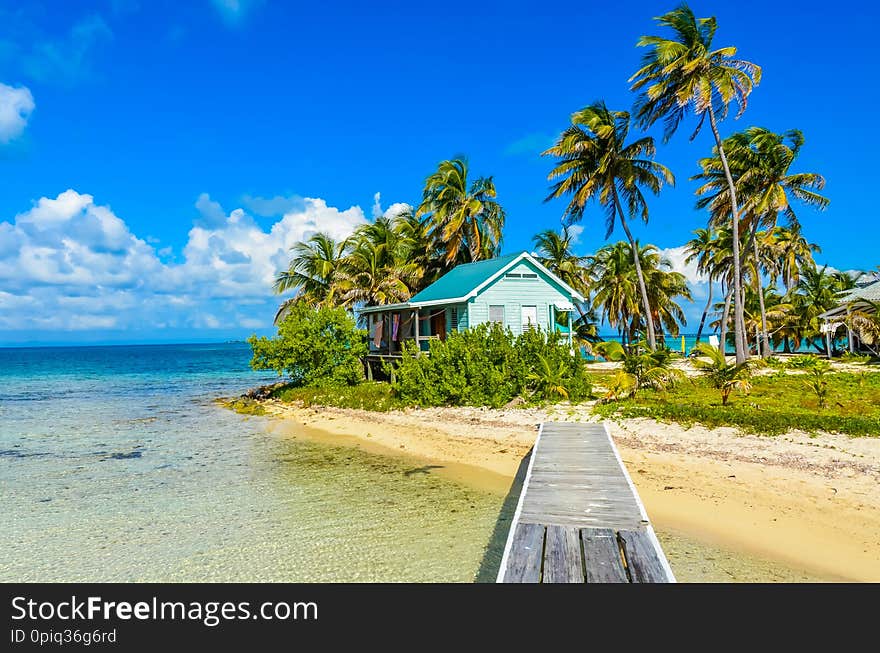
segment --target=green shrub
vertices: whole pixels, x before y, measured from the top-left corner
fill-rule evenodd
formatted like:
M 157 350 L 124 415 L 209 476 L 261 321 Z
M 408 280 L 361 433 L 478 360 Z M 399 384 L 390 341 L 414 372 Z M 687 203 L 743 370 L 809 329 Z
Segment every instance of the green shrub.
M 846 352 L 841 356 L 840 360 L 844 362 L 860 364 L 865 364 L 871 361 L 871 356 L 867 354 L 859 354 L 848 352 Z
M 814 354 L 804 354 L 792 357 L 786 364 L 786 367 L 790 369 L 811 369 L 816 367 L 820 363 L 820 359 Z
M 567 398 L 573 401 L 580 401 L 590 396 L 591 384 L 585 361 L 581 357 L 572 355 L 568 347 L 538 329 L 530 330 L 518 336 L 497 324 L 481 324 L 462 332 L 451 332 L 445 341 L 433 340 L 430 345 L 430 356 L 419 355 L 411 342 L 404 350 L 402 359 L 395 368 L 394 392 L 402 401 L 424 406 L 448 405 L 501 406 L 518 396 L 551 401 Z
M 278 327 L 278 336 L 271 338 L 253 336 L 247 340 L 253 349 L 252 368 L 259 370 L 275 370 L 279 376 L 286 374 L 295 386 L 334 387 L 358 384 L 363 378 L 363 367 L 359 357 L 366 354 L 365 332 L 356 328 L 354 319 L 342 308 L 312 308 L 303 304 L 296 304 Z

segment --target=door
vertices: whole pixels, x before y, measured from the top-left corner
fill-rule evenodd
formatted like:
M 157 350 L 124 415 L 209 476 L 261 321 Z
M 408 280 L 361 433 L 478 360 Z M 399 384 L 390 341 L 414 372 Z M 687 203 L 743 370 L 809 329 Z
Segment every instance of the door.
M 523 332 L 530 328 L 533 328 L 537 326 L 537 306 L 521 306 L 521 323 Z
M 431 319 L 431 329 L 432 335 L 438 335 L 441 341 L 445 341 L 446 337 L 446 321 L 445 310 L 441 310 L 433 315 Z

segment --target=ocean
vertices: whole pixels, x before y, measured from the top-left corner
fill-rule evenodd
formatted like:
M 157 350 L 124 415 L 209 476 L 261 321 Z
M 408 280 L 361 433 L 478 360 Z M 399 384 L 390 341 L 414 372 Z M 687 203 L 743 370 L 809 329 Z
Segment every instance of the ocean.
M 275 377 L 249 370 L 250 348 L 242 344 L 26 348 L 0 349 L 0 547 L 0 581 L 472 581 L 483 566 L 501 557 L 497 544 L 490 546 L 504 497 L 473 489 L 433 474 L 416 473 L 407 461 L 273 434 L 262 418 L 244 417 L 215 405 L 215 397 L 235 395 Z
M 221 344 L 22 348 L 0 349 L 0 582 L 222 582 L 494 581 L 515 498 L 481 490 L 436 473 L 423 462 L 372 454 L 359 449 L 280 434 L 264 418 L 243 416 L 216 405 L 216 397 L 236 395 L 276 377 L 249 370 L 250 349 L 245 343 Z M 811 580 L 808 576 L 777 564 L 717 550 L 678 534 L 659 530 L 658 534 L 679 581 L 752 581 Z

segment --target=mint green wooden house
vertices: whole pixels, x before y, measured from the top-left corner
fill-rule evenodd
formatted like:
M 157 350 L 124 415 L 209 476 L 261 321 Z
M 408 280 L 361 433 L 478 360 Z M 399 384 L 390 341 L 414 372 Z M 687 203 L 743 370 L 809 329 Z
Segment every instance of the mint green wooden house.
M 363 308 L 359 312 L 369 328 L 370 359 L 398 358 L 405 342 L 413 341 L 420 351 L 428 352 L 431 339 L 445 340 L 449 333 L 487 322 L 499 322 L 516 334 L 536 326 L 545 331 L 552 330 L 572 344 L 572 315 L 575 301 L 584 302 L 584 297 L 552 273 L 530 254 L 525 251 L 497 258 L 458 266 L 404 303 Z

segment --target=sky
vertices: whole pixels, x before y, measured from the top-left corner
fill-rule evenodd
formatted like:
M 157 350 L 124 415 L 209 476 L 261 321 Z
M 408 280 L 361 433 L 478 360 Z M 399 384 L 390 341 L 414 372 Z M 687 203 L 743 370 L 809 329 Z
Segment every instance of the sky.
M 442 159 L 464 154 L 474 175 L 492 175 L 507 215 L 503 252 L 531 249 L 535 232 L 559 227 L 564 200 L 545 202 L 551 160 L 539 155 L 567 125 L 573 112 L 600 98 L 612 109 L 629 110 L 634 98 L 627 81 L 640 63 L 639 35 L 658 33 L 652 18 L 676 6 L 673 1 L 612 3 L 480 2 L 413 3 L 293 3 L 276 0 L 85 0 L 30 2 L 0 0 L 0 345 L 121 342 L 216 341 L 269 333 L 278 298 L 270 293 L 273 274 L 286 265 L 290 245 L 320 230 L 341 238 L 396 203 L 418 204 L 424 179 Z M 715 45 L 736 45 L 740 56 L 763 66 L 763 77 L 741 119 L 721 122 L 722 136 L 755 124 L 779 131 L 798 127 L 807 140 L 795 168 L 825 175 L 830 205 L 826 211 L 798 210 L 806 237 L 823 247 L 816 261 L 840 269 L 870 269 L 880 264 L 880 229 L 866 172 L 873 161 L 878 90 L 869 49 L 880 10 L 864 1 L 837 11 L 812 0 L 768 2 L 692 2 L 695 14 L 719 19 Z M 667 144 L 658 143 L 657 160 L 673 169 L 678 183 L 650 200 L 650 223 L 633 225 L 637 238 L 657 245 L 691 281 L 696 302 L 685 306 L 691 329 L 698 323 L 708 286 L 682 263 L 682 246 L 706 220 L 694 207 L 696 160 L 709 154 L 713 143 L 708 128 L 690 142 L 690 122 Z M 584 216 L 576 252 L 591 253 L 605 242 L 603 211 L 594 205 Z

